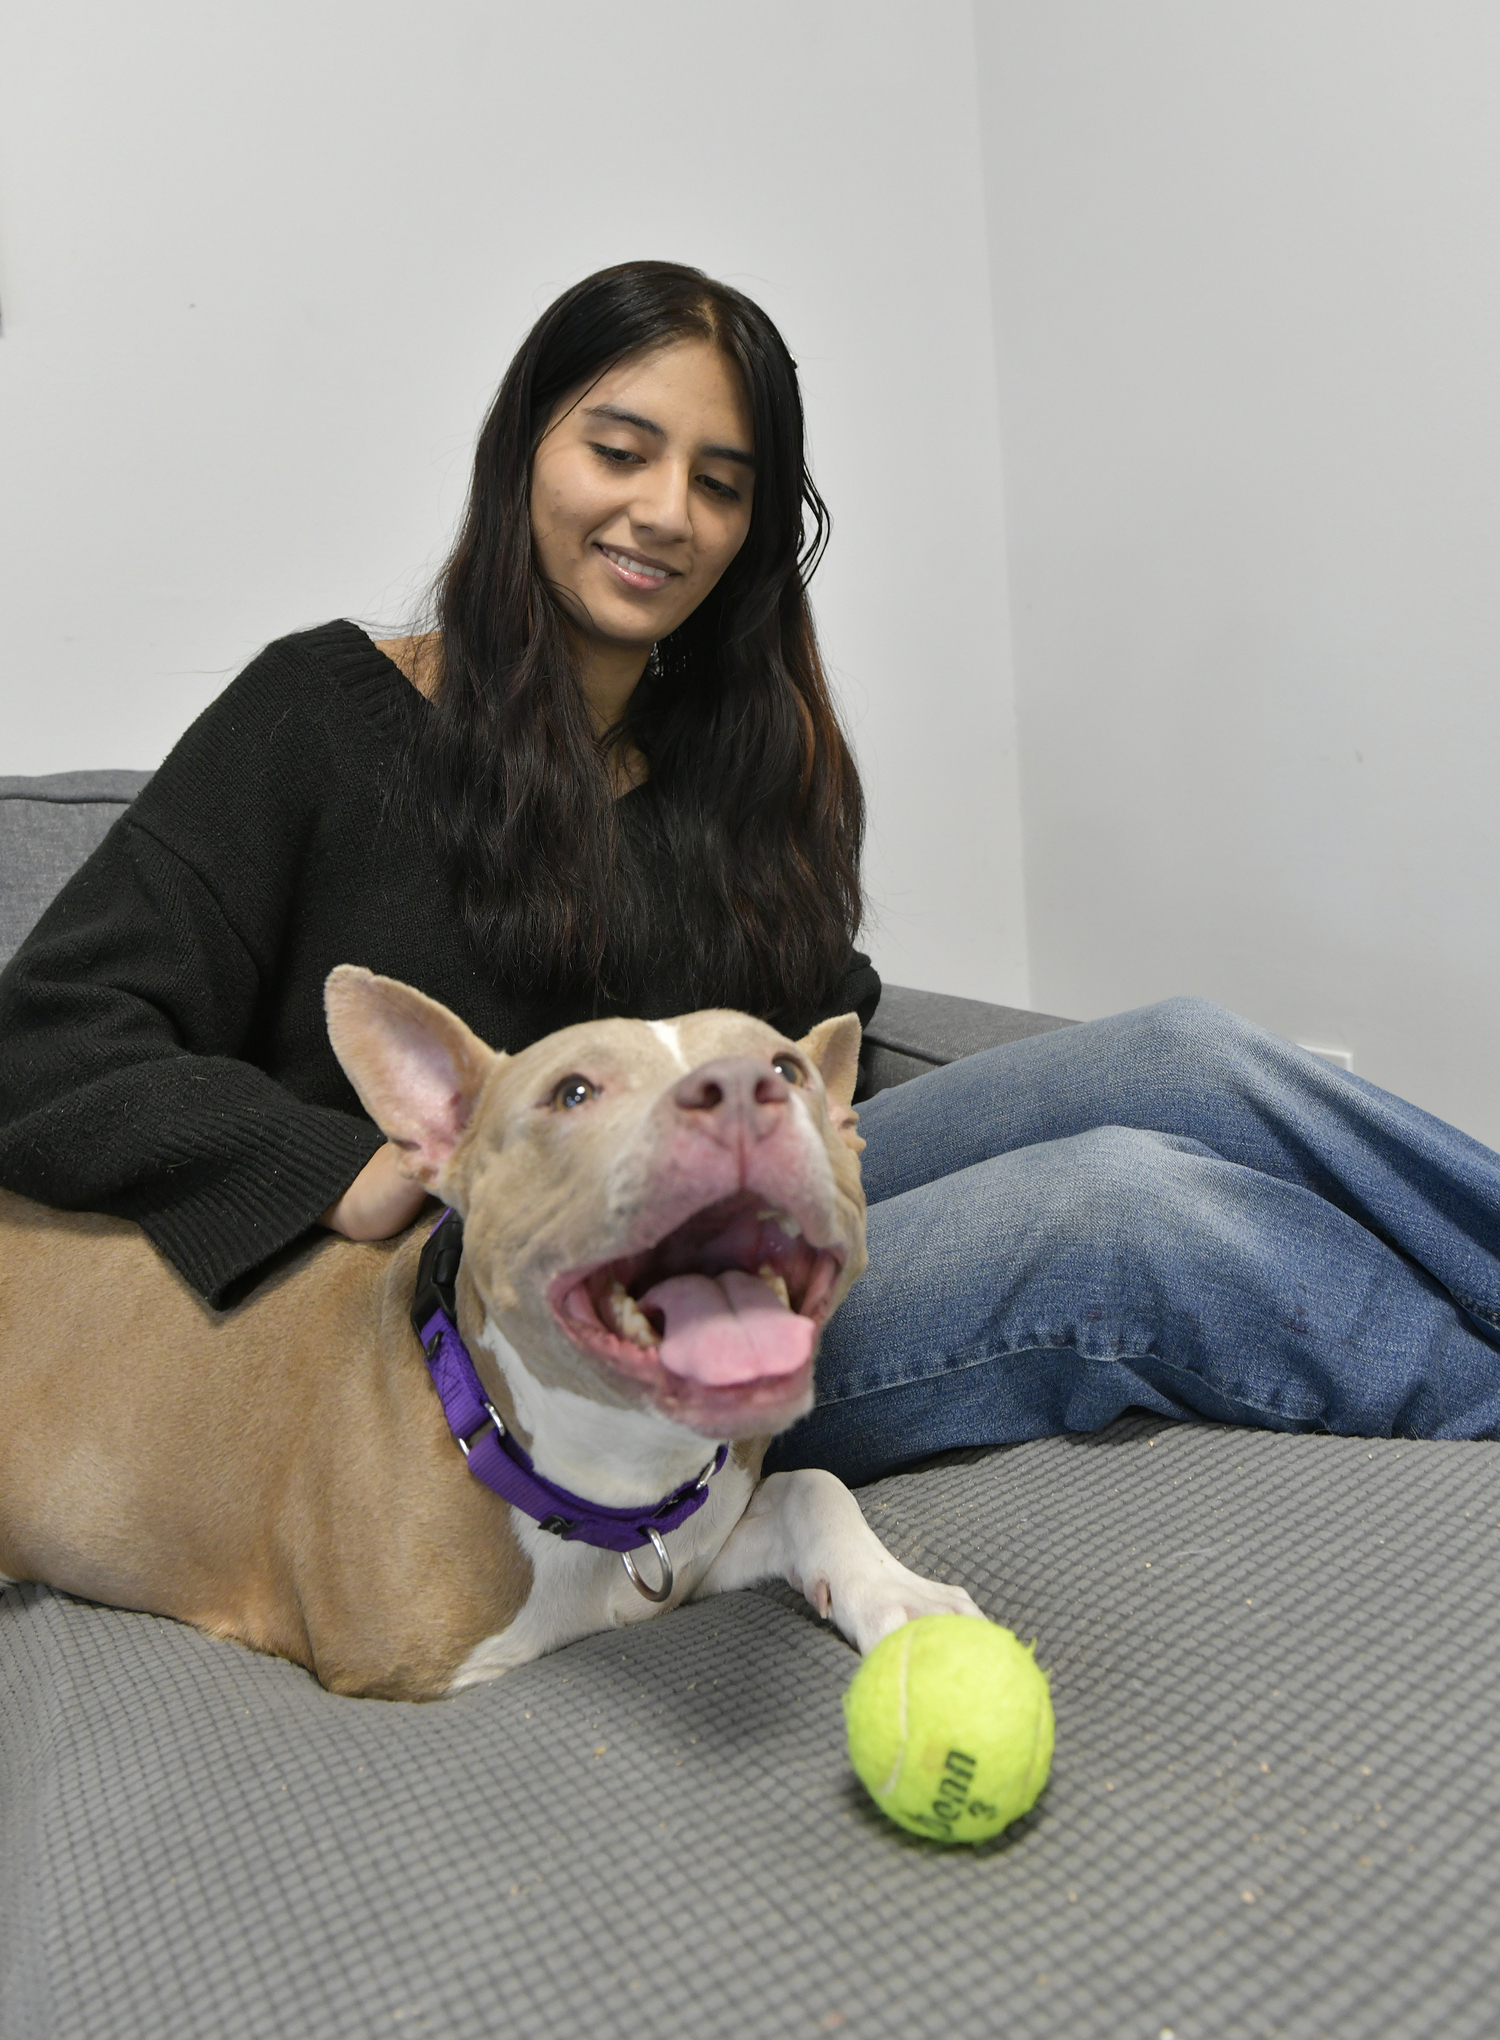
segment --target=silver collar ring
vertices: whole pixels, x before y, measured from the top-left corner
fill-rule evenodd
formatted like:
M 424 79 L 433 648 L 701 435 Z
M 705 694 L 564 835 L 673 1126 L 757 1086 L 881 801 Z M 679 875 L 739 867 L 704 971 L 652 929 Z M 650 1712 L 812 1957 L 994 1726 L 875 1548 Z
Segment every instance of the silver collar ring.
M 664 1603 L 670 1598 L 673 1588 L 673 1567 L 662 1537 L 654 1527 L 647 1527 L 645 1534 L 656 1555 L 661 1571 L 661 1585 L 653 1590 L 636 1567 L 630 1552 L 622 1552 L 620 1556 L 628 1576 L 638 1592 L 653 1603 Z

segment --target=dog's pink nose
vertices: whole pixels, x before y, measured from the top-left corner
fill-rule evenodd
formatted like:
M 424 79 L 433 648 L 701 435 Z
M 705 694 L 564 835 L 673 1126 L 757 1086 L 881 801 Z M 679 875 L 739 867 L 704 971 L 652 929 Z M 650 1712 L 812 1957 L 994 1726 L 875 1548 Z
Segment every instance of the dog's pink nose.
M 674 1103 L 680 1112 L 702 1116 L 697 1129 L 726 1142 L 737 1141 L 743 1128 L 759 1139 L 777 1124 L 789 1096 L 789 1085 L 774 1069 L 751 1057 L 725 1057 L 702 1065 L 680 1081 L 671 1093 Z

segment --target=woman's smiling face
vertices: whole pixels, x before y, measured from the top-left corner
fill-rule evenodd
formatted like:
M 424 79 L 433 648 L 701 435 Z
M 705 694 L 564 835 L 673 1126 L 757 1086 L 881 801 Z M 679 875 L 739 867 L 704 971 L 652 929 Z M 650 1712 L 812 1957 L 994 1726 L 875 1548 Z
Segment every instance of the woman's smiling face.
M 683 340 L 628 358 L 558 408 L 534 456 L 530 518 L 538 564 L 581 637 L 599 647 L 641 653 L 682 623 L 713 589 L 743 544 L 750 525 L 754 471 L 749 411 L 737 372 L 716 346 L 704 340 Z

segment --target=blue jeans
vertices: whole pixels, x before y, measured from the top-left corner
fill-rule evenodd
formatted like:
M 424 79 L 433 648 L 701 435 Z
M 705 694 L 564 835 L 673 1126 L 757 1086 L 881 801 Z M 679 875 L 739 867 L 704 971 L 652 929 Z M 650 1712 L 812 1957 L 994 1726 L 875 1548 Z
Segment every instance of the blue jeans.
M 880 1094 L 861 1109 L 871 1265 L 827 1329 L 818 1362 L 818 1407 L 772 1446 L 767 1469 L 819 1464 L 856 1483 L 938 1450 L 1100 1428 L 1127 1408 L 1288 1430 L 1449 1439 L 1500 1438 L 1500 1155 L 1410 1105 L 1205 1001 L 1182 999 L 1006 1045 Z

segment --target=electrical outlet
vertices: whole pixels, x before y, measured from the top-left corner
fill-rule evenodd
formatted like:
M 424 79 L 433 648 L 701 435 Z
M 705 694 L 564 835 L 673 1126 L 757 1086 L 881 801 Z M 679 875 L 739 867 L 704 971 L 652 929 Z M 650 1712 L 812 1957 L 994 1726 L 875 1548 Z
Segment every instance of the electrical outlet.
M 1353 1068 L 1352 1051 L 1344 1048 L 1322 1046 L 1308 1043 L 1299 1043 L 1307 1052 L 1351 1072 Z

